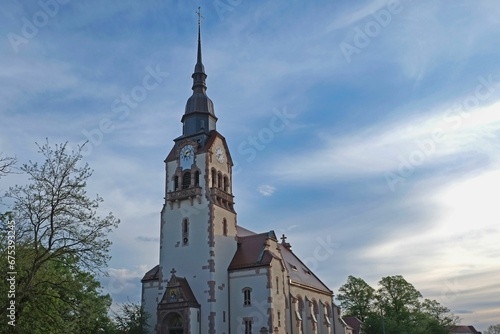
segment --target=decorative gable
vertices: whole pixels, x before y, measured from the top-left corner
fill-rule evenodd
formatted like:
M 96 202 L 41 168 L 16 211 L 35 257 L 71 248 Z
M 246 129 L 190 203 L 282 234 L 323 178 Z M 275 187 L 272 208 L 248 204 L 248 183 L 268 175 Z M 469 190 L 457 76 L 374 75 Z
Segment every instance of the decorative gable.
M 164 309 L 192 307 L 198 307 L 200 306 L 195 297 L 186 279 L 182 277 L 177 277 L 175 274 L 175 268 L 171 272 L 171 277 L 167 285 L 166 290 L 159 305 L 159 308 Z

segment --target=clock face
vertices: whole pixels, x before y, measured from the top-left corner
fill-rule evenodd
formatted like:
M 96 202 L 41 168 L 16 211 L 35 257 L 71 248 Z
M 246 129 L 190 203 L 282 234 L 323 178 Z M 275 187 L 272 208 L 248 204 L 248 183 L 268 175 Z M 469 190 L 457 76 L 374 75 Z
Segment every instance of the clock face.
M 225 162 L 224 161 L 224 153 L 221 147 L 217 147 L 215 150 L 215 156 L 218 162 L 219 161 L 221 163 Z
M 191 169 L 192 165 L 194 162 L 194 149 L 192 145 L 186 145 L 181 149 L 180 154 L 180 164 L 182 169 Z
M 181 160 L 191 160 L 194 154 L 194 148 L 190 145 L 186 145 L 181 149 L 181 153 L 180 156 Z

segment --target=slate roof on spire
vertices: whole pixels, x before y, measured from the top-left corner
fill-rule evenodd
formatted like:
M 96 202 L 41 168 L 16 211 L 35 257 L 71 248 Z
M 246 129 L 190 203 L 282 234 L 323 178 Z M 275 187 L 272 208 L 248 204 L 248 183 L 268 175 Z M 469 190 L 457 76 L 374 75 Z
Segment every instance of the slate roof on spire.
M 198 23 L 198 36 L 197 57 L 197 61 L 192 75 L 193 81 L 193 87 L 192 85 L 193 94 L 188 100 L 186 104 L 185 113 L 183 117 L 183 121 L 188 114 L 196 113 L 209 114 L 215 117 L 215 115 L 213 103 L 206 93 L 207 88 L 206 83 L 206 79 L 207 77 L 202 60 L 201 38 L 201 34 L 200 21 Z
M 205 73 L 204 65 L 203 65 L 202 61 L 201 42 L 201 31 L 200 24 L 198 24 L 198 40 L 197 59 L 197 63 L 196 63 L 194 72 L 197 73 Z

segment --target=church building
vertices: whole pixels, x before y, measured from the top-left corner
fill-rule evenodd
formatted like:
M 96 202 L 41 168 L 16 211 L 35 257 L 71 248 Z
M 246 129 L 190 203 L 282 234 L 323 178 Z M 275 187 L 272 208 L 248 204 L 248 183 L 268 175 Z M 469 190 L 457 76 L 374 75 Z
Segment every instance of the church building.
M 206 75 L 202 59 L 200 28 L 198 23 L 198 39 L 197 60 L 193 75 L 192 97 L 188 98 L 182 120 L 182 135 L 174 139 L 173 147 L 165 160 L 166 179 L 165 186 L 165 200 L 161 214 L 159 264 L 147 272 L 142 279 L 142 306 L 150 316 L 147 332 L 161 334 L 226 334 L 233 333 L 252 334 L 268 333 L 291 334 L 345 334 L 345 329 L 337 308 L 333 302 L 333 293 L 294 253 L 284 234 L 280 241 L 273 230 L 257 233 L 238 225 L 233 192 L 232 158 L 225 139 L 216 129 L 217 118 L 212 100 L 207 96 Z

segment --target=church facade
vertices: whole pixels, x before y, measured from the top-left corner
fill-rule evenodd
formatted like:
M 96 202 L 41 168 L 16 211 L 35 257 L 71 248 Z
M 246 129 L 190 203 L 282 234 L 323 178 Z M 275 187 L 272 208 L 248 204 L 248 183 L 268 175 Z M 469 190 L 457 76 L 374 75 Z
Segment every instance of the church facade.
M 225 138 L 216 130 L 216 118 L 213 103 L 206 93 L 206 75 L 202 60 L 200 32 L 198 25 L 198 41 L 197 60 L 193 75 L 192 96 L 188 99 L 182 120 L 182 135 L 175 139 L 173 147 L 165 160 L 166 168 L 165 199 L 161 215 L 159 264 L 146 273 L 142 280 L 142 307 L 150 315 L 148 333 L 169 334 L 227 334 L 231 333 L 344 334 L 345 330 L 337 308 L 333 302 L 333 293 L 292 251 L 284 236 L 279 241 L 273 230 L 262 233 L 255 233 L 238 225 L 234 206 L 232 160 Z

